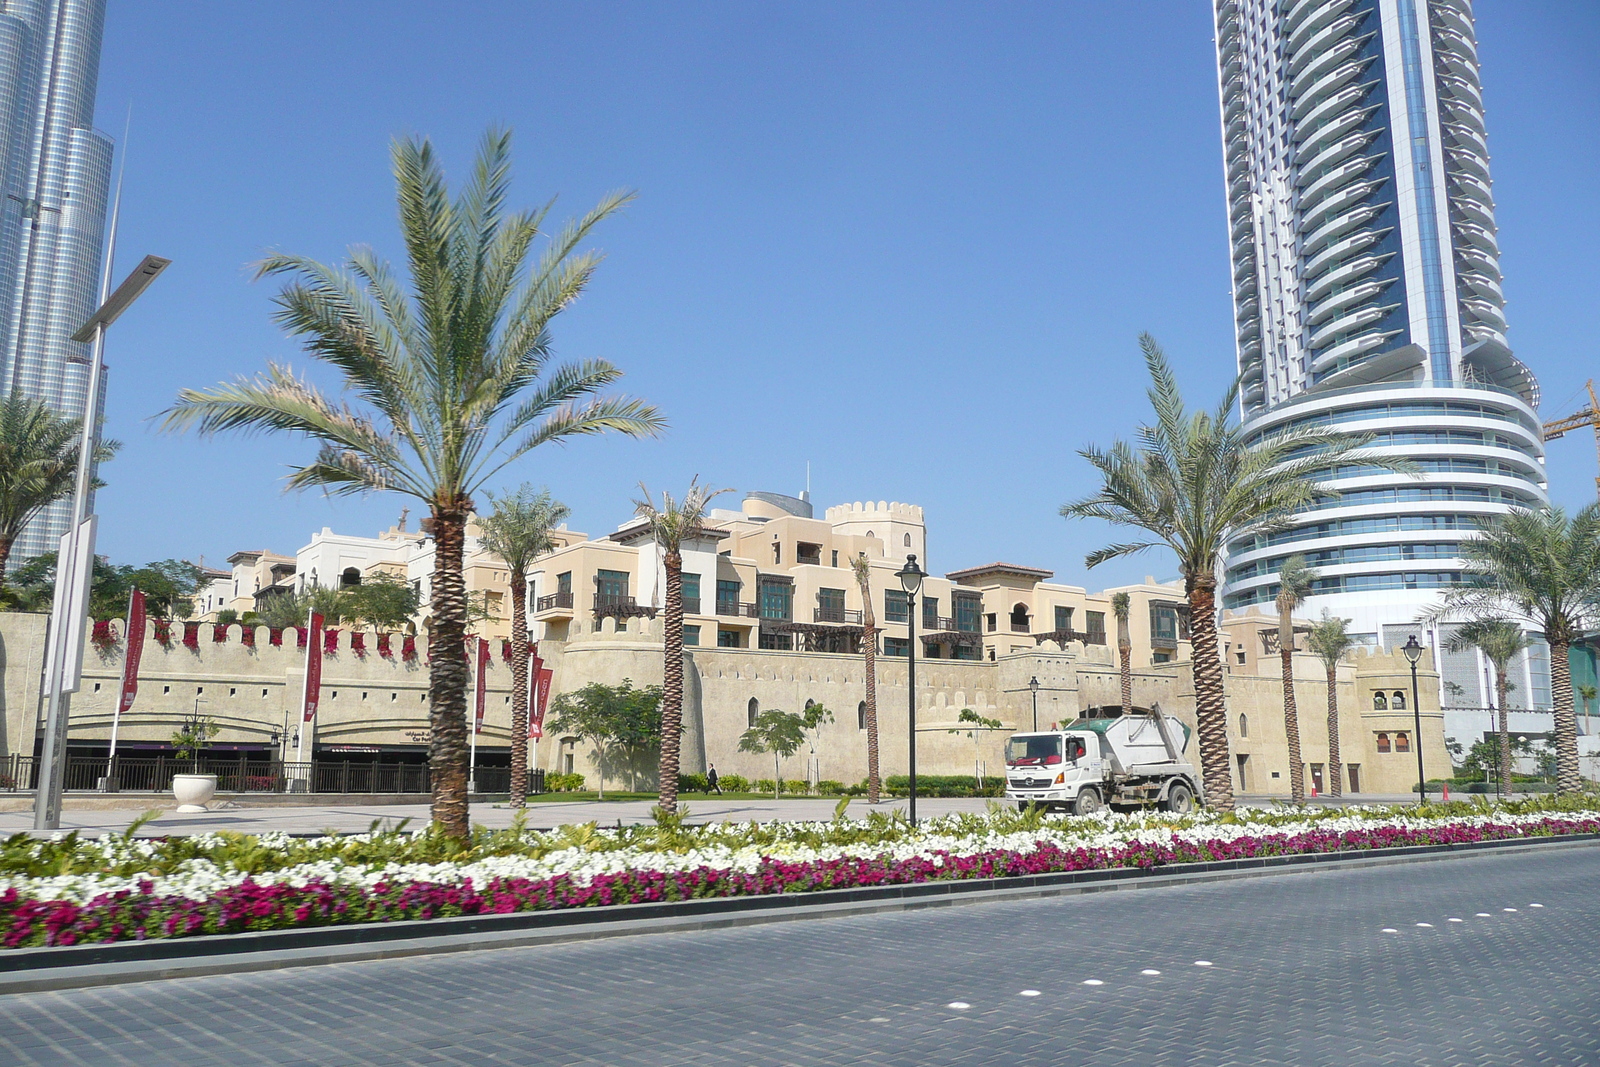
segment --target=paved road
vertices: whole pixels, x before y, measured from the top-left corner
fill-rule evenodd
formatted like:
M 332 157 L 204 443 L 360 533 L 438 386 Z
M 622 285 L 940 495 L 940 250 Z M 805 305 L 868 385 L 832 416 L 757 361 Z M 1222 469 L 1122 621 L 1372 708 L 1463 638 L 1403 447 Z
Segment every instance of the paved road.
M 793 923 L 0 998 L 0 1062 L 12 1064 L 442 1065 L 446 1064 L 659 1065 L 1106 1065 L 1572 1065 L 1600 1063 L 1600 1027 L 1593 1005 L 1600 978 L 1599 846 L 1243 880 L 1208 885 Z
M 389 826 L 408 818 L 417 826 L 430 818 L 427 803 L 395 805 L 354 803 L 347 805 L 222 808 L 202 814 L 182 814 L 166 809 L 142 831 L 145 836 L 187 834 L 225 830 L 256 833 L 275 830 L 293 833 L 366 831 L 375 819 Z M 730 800 L 692 797 L 685 799 L 692 822 L 763 820 L 824 820 L 832 818 L 837 799 Z M 604 825 L 649 823 L 653 801 L 593 802 L 540 802 L 527 805 L 527 826 L 538 828 L 595 821 Z M 128 809 L 63 811 L 62 828 L 92 834 L 122 831 L 144 810 L 136 806 Z M 918 805 L 919 816 L 985 811 L 988 800 L 970 798 L 920 798 Z M 470 811 L 474 823 L 496 828 L 509 826 L 515 813 L 505 805 L 475 804 Z M 32 810 L 0 812 L 0 835 L 32 829 Z M 855 798 L 848 809 L 851 817 L 860 818 L 870 811 L 906 810 L 904 799 L 871 807 L 861 798 Z M 1394 796 L 1363 795 L 1347 802 L 1404 803 L 1408 798 Z M 1272 798 L 1241 798 L 1241 802 L 1269 807 L 1277 803 Z

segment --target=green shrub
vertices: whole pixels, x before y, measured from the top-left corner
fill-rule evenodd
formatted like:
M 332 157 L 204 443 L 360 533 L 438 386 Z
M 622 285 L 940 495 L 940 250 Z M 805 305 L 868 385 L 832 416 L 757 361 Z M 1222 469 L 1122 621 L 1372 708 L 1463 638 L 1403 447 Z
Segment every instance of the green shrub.
M 584 787 L 585 779 L 581 773 L 560 773 L 547 775 L 545 781 L 547 790 L 554 792 L 581 791 Z
M 783 792 L 788 794 L 803 795 L 809 793 L 809 785 L 806 781 L 800 780 L 784 780 L 782 784 Z
M 821 795 L 828 796 L 835 796 L 840 795 L 846 792 L 846 788 L 843 783 L 832 780 L 820 780 L 818 783 L 818 791 Z
M 970 797 L 977 796 L 996 797 L 1004 795 L 1005 783 L 1003 776 L 986 776 L 981 791 L 974 776 L 958 775 L 918 775 L 918 795 L 933 797 Z M 884 779 L 884 791 L 894 796 L 909 796 L 909 777 L 905 775 L 891 775 Z
M 775 785 L 774 780 L 768 779 L 757 779 L 753 784 L 753 792 L 772 793 L 775 789 Z
M 742 776 L 735 774 L 719 775 L 719 787 L 726 792 L 750 792 L 750 782 Z
M 678 780 L 678 792 L 683 793 L 704 793 L 708 788 L 707 776 L 703 774 L 692 773 L 690 774 L 680 774 Z

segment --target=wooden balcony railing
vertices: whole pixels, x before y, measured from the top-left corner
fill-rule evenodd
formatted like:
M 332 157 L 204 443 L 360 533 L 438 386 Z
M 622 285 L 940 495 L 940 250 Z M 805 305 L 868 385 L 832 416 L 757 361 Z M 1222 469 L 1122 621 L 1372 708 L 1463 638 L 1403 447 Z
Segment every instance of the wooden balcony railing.
M 757 604 L 753 603 L 719 599 L 716 604 L 716 615 L 721 616 L 751 618 L 758 618 Z
M 861 610 L 829 607 L 816 607 L 814 611 L 814 622 L 857 625 L 863 625 L 863 614 Z

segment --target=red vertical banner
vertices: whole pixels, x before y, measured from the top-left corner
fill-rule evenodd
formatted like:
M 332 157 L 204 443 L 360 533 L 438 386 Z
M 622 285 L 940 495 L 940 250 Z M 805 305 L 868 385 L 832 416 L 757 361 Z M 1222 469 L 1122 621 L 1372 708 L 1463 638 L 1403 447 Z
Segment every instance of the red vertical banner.
M 535 711 L 532 717 L 533 729 L 532 736 L 536 738 L 543 738 L 543 723 L 553 676 L 553 669 L 543 668 L 538 672 Z
M 138 688 L 138 674 L 146 633 L 147 614 L 145 596 L 141 590 L 135 589 L 131 592 L 125 639 L 125 660 L 118 709 L 119 714 L 126 714 L 134 704 Z
M 324 617 L 319 613 L 312 612 L 310 616 L 310 629 L 306 646 L 306 658 L 303 700 L 303 722 L 310 722 L 315 716 L 320 698 L 322 664 L 324 653 Z
M 490 645 L 486 638 L 477 638 L 474 733 L 481 733 L 486 710 L 487 684 L 487 670 L 492 660 Z
M 535 642 L 530 644 L 530 651 L 527 666 L 527 677 L 519 681 L 526 687 L 528 701 L 527 728 L 527 736 L 531 739 L 538 739 L 542 733 L 536 732 L 537 722 L 537 681 L 544 662 L 538 655 L 538 646 Z

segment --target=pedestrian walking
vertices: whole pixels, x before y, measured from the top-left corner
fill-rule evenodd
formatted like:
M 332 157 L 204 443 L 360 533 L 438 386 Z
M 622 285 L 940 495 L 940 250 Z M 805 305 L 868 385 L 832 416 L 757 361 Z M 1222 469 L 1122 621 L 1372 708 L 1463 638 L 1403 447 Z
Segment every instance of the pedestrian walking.
M 719 795 L 723 795 L 719 785 L 719 776 L 714 766 L 710 764 L 706 777 L 708 789 L 707 790 L 708 795 L 713 792 Z

